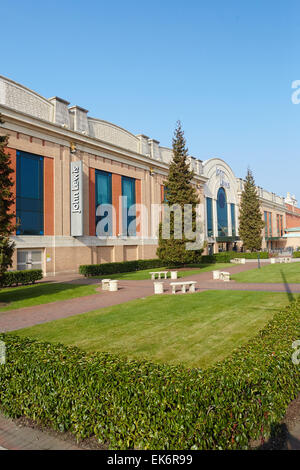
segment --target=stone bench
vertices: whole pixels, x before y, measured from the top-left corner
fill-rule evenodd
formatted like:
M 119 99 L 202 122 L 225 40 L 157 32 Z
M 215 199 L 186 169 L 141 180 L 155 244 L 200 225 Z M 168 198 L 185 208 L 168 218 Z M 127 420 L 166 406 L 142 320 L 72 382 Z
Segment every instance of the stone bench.
M 157 281 L 153 283 L 154 287 L 154 294 L 163 294 L 164 290 L 164 282 L 159 282 Z
M 231 263 L 240 264 L 244 264 L 246 263 L 246 259 L 244 258 L 235 258 L 230 260 Z
M 219 280 L 220 278 L 220 271 L 218 270 L 214 270 L 213 273 L 213 279 L 215 280 Z
M 291 261 L 291 257 L 280 257 L 279 259 L 279 263 L 290 263 Z
M 181 291 L 182 293 L 186 293 L 188 291 L 186 290 L 188 287 L 189 292 L 195 292 L 195 289 L 196 281 L 184 281 L 180 282 L 171 282 L 170 284 L 172 287 L 172 294 L 175 294 L 176 292 L 176 288 L 177 286 L 181 286 Z
M 222 281 L 229 282 L 230 280 L 230 273 L 228 272 L 220 272 L 220 280 L 224 280 Z
M 155 272 L 149 272 L 150 275 L 151 273 L 151 279 L 154 280 L 156 279 L 156 277 L 157 275 L 157 279 L 162 279 L 161 278 L 163 274 L 164 278 L 164 279 L 168 279 L 167 278 L 168 271 L 159 271 Z
M 165 280 L 166 278 L 167 280 L 168 274 L 170 272 L 171 279 L 177 279 L 177 277 L 178 271 L 156 271 L 158 272 L 149 272 L 150 275 L 151 273 L 151 280 L 155 280 L 157 275 L 157 279 L 161 279 L 162 275 L 163 275 Z
M 104 279 L 101 281 L 102 285 L 102 290 L 108 290 L 106 291 L 114 292 L 118 290 L 118 280 Z

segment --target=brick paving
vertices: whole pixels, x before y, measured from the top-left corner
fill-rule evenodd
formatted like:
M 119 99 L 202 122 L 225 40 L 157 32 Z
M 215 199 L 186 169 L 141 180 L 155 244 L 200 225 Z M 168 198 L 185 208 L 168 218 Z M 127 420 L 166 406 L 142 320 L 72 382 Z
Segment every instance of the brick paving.
M 81 450 L 81 448 L 66 440 L 55 436 L 51 433 L 19 424 L 18 425 L 15 421 L 0 414 L 0 450 L 77 450 Z

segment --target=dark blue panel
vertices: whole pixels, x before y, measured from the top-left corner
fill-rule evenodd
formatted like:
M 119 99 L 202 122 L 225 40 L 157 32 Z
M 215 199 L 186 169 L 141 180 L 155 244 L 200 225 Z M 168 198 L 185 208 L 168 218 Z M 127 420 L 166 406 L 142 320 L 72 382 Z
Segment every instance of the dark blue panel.
M 212 199 L 210 198 L 206 198 L 207 212 L 207 233 L 208 237 L 213 237 L 213 210 Z
M 99 205 L 100 206 L 106 204 L 112 204 L 112 177 L 111 173 L 106 172 L 97 170 L 95 172 L 95 188 L 96 208 L 96 212 Z M 111 221 L 105 225 L 103 229 L 103 233 L 98 233 L 98 235 L 112 236 L 112 225 Z M 96 228 L 98 223 L 109 215 L 108 211 L 105 211 L 103 216 L 96 216 Z
M 127 177 L 122 176 L 122 187 L 123 205 L 122 210 L 123 230 L 123 234 L 127 236 L 136 236 L 136 211 L 132 207 L 135 203 L 136 199 L 135 190 L 135 179 Z
M 43 174 L 43 157 L 42 157 L 25 152 L 17 151 L 16 193 L 16 211 L 18 227 L 17 228 L 17 234 L 30 235 L 43 235 L 44 231 L 44 211 L 43 207 L 44 201 L 43 193 L 44 189 Z
M 217 207 L 218 229 L 218 235 L 219 237 L 228 236 L 228 224 L 227 203 L 226 194 L 225 189 L 221 187 L 218 192 L 217 201 Z

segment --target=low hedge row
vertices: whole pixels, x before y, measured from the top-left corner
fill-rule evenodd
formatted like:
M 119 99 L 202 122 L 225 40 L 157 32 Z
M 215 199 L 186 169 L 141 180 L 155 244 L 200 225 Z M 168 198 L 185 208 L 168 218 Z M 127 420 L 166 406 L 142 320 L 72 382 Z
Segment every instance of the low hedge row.
M 0 278 L 0 287 L 8 287 L 21 285 L 32 284 L 36 281 L 43 278 L 43 274 L 42 270 L 38 269 L 32 269 L 34 270 L 14 271 L 9 271 L 3 274 Z
M 293 258 L 300 258 L 300 251 L 295 251 L 293 254 Z
M 82 274 L 87 277 L 92 276 L 120 273 L 137 271 L 146 269 L 157 268 L 164 266 L 163 262 L 158 259 L 151 259 L 149 260 L 140 260 L 120 262 L 106 263 L 102 264 L 84 265 L 80 265 L 79 270 L 80 274 Z
M 232 252 L 227 252 L 217 253 L 213 255 L 210 255 L 202 256 L 202 263 L 205 263 L 230 262 L 231 259 L 237 258 L 256 259 L 258 258 L 258 254 L 257 252 L 253 253 L 246 253 L 248 252 L 243 253 L 231 251 Z M 268 259 L 270 255 L 266 252 L 260 252 L 260 259 Z
M 152 364 L 144 361 L 130 361 L 105 353 L 86 354 L 79 349 L 35 341 L 10 334 L 0 334 L 0 339 L 6 343 L 7 353 L 6 365 L 0 365 L 0 410 L 11 417 L 25 416 L 61 431 L 69 430 L 79 438 L 95 435 L 100 442 L 109 444 L 110 449 L 248 449 L 250 439 L 266 437 L 283 416 L 287 406 L 299 393 L 300 367 L 292 363 L 292 344 L 299 336 L 300 303 L 295 302 L 285 309 L 277 312 L 272 320 L 256 337 L 233 353 L 231 357 L 206 370 Z

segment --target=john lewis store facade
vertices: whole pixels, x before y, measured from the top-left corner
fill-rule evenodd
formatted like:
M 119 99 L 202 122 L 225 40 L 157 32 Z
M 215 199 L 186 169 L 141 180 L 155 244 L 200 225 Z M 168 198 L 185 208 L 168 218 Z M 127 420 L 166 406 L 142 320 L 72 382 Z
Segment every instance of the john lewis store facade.
M 171 149 L 160 146 L 158 141 L 141 134 L 136 136 L 126 130 L 106 121 L 88 117 L 88 111 L 78 106 L 69 106 L 69 102 L 57 97 L 47 99 L 19 84 L 0 76 L 0 111 L 5 122 L 0 129 L 0 134 L 9 134 L 8 151 L 11 157 L 14 174 L 15 210 L 18 226 L 14 239 L 16 246 L 13 269 L 41 267 L 47 275 L 63 272 L 77 272 L 80 264 L 98 263 L 151 258 L 156 257 L 159 214 L 153 207 L 159 206 L 163 199 L 163 184 L 172 155 Z M 106 204 L 112 204 L 115 209 L 115 217 L 111 226 L 105 227 L 101 237 L 96 236 L 96 225 L 101 219 L 101 213 L 96 209 Z M 195 173 L 194 183 L 204 206 L 203 187 L 205 180 L 201 160 L 189 157 L 191 166 Z M 139 208 L 144 206 L 147 210 L 147 217 Z M 126 195 L 126 203 L 119 200 Z
M 78 106 L 71 106 L 66 100 L 56 97 L 46 99 L 31 90 L 4 77 L 0 77 L 0 111 L 6 124 L 0 128 L 0 134 L 9 134 L 8 151 L 11 157 L 14 174 L 15 210 L 18 226 L 14 239 L 16 246 L 13 269 L 26 269 L 41 267 L 47 275 L 63 272 L 77 272 L 80 264 L 98 263 L 151 258 L 156 257 L 159 216 L 157 208 L 165 198 L 163 184 L 172 156 L 171 149 L 160 146 L 159 142 L 142 134 L 135 135 L 109 122 L 89 117 L 87 110 Z M 241 246 L 238 235 L 238 208 L 243 181 L 236 178 L 230 167 L 222 159 L 211 159 L 204 162 L 189 156 L 191 168 L 195 171 L 194 184 L 199 195 L 204 228 L 210 253 Z M 285 215 L 281 204 L 282 199 L 259 188 L 263 206 L 275 222 L 277 214 Z M 111 203 L 115 210 L 112 224 L 104 226 L 101 233 L 96 235 L 96 227 L 103 216 L 99 208 Z M 146 213 L 141 210 L 146 206 Z

